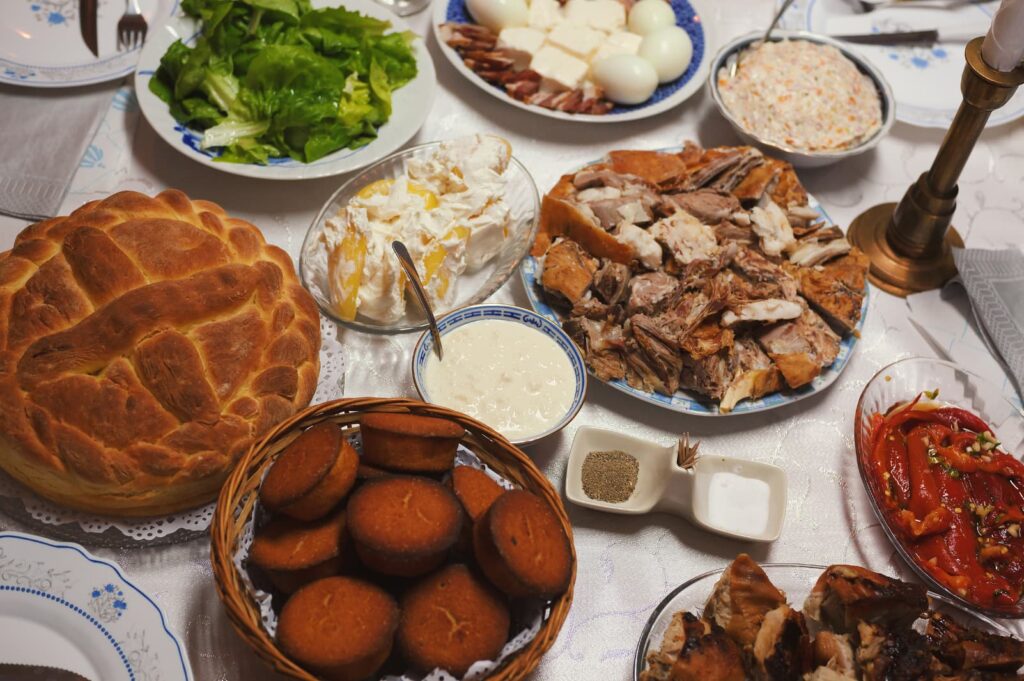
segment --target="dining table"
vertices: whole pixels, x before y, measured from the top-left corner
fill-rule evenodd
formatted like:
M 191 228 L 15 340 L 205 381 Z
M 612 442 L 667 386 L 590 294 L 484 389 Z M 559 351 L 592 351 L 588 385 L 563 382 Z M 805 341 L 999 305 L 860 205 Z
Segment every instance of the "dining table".
M 687 416 L 640 401 L 592 379 L 583 408 L 566 428 L 524 449 L 557 489 L 563 489 L 567 457 L 575 431 L 583 425 L 599 426 L 669 444 L 685 433 L 701 442 L 700 451 L 780 465 L 788 476 L 788 507 L 781 536 L 772 543 L 749 543 L 712 534 L 670 514 L 614 515 L 567 504 L 578 561 L 572 607 L 558 637 L 530 678 L 540 681 L 632 678 L 634 653 L 645 622 L 666 593 L 695 575 L 724 566 L 741 552 L 761 562 L 860 564 L 884 573 L 916 579 L 885 536 L 869 504 L 855 461 L 853 422 L 858 397 L 868 380 L 885 365 L 910 356 L 942 357 L 998 377 L 1000 369 L 979 342 L 969 314 L 915 315 L 909 302 L 871 286 L 865 324 L 845 371 L 829 388 L 771 411 L 715 417 Z M 61 213 L 122 189 L 154 194 L 170 187 L 222 205 L 229 214 L 248 220 L 297 261 L 304 235 L 326 199 L 346 180 L 345 176 L 303 181 L 271 181 L 238 177 L 198 164 L 171 148 L 140 116 L 130 80 L 110 85 L 114 101 L 72 182 Z M 430 9 L 405 19 L 425 40 L 437 68 L 437 93 L 428 120 L 409 145 L 472 133 L 493 133 L 506 137 L 543 194 L 561 175 L 616 148 L 665 148 L 694 139 L 706 147 L 741 143 L 703 89 L 676 108 L 643 120 L 605 124 L 581 124 L 541 117 L 488 96 L 450 67 L 432 33 Z M 259 681 L 280 678 L 236 635 L 217 595 L 206 535 L 159 545 L 113 546 L 84 534 L 76 539 L 97 555 L 117 562 L 132 581 L 155 600 L 184 644 L 197 681 Z M 1005 248 L 1024 245 L 1024 125 L 1021 121 L 985 130 L 961 177 L 955 225 L 969 247 Z M 932 161 L 945 130 L 897 123 L 876 149 L 834 165 L 799 171 L 802 182 L 843 230 L 864 208 L 896 200 Z M 372 334 L 333 328 L 342 356 L 320 379 L 331 383 L 320 393 L 330 397 L 416 397 L 409 362 L 418 333 Z M 708 4 L 701 19 L 711 32 L 711 48 L 769 23 L 776 7 L 772 0 L 719 0 Z M 516 274 L 489 301 L 530 307 L 523 283 Z M 0 516 L 0 528 L 45 534 L 52 528 L 6 512 Z M 9 248 L 26 221 L 0 216 L 0 251 Z M 936 297 L 959 295 L 953 289 Z

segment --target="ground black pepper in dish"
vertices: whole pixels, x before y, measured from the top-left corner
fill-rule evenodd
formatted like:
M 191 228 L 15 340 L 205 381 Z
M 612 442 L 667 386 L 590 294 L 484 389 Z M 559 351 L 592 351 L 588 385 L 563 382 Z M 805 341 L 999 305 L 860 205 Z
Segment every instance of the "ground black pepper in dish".
M 610 451 L 592 451 L 587 454 L 582 465 L 582 483 L 584 492 L 589 498 L 610 503 L 622 503 L 628 500 L 634 492 L 638 480 L 639 464 L 636 458 L 625 452 L 617 450 Z

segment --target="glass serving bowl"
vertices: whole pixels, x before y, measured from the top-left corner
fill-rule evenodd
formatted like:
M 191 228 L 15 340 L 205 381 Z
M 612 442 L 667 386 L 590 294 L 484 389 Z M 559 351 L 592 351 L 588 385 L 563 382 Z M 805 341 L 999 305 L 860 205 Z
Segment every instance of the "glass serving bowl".
M 887 536 L 900 554 L 922 580 L 949 599 L 971 610 L 1002 618 L 1024 618 L 1024 600 L 1020 601 L 1011 609 L 994 609 L 971 602 L 939 582 L 916 562 L 897 533 L 890 525 L 885 511 L 876 498 L 867 467 L 870 450 L 871 416 L 876 413 L 884 414 L 895 404 L 910 401 L 923 391 L 939 390 L 936 401 L 968 410 L 984 420 L 1001 443 L 1003 451 L 1017 455 L 1024 453 L 1024 413 L 1005 397 L 1001 389 L 990 382 L 947 361 L 923 358 L 909 358 L 888 365 L 875 374 L 862 391 L 855 413 L 855 441 L 858 469 L 873 510 Z
M 376 181 L 396 178 L 404 173 L 406 160 L 430 157 L 442 143 L 432 142 L 409 148 L 382 159 L 348 180 L 328 199 L 308 230 L 301 249 L 299 263 L 302 283 L 315 299 L 323 313 L 341 325 L 363 331 L 383 333 L 398 333 L 426 329 L 427 321 L 412 295 L 407 295 L 406 315 L 394 322 L 379 322 L 357 314 L 354 320 L 341 320 L 331 298 L 328 274 L 328 253 L 324 240 L 325 222 L 339 213 L 359 190 Z M 482 302 L 498 290 L 512 275 L 528 252 L 536 234 L 540 212 L 540 198 L 533 178 L 521 162 L 512 156 L 505 173 L 507 183 L 504 198 L 511 212 L 508 234 L 496 256 L 479 269 L 462 273 L 455 281 L 452 303 L 444 308 L 434 310 L 435 316 L 439 317 L 458 308 Z
M 633 678 L 637 681 L 647 666 L 646 659 L 648 652 L 660 648 L 665 633 L 675 613 L 682 611 L 700 615 L 723 571 L 715 569 L 696 576 L 673 590 L 655 607 L 642 632 L 635 652 Z M 773 584 L 785 593 L 790 604 L 801 611 L 804 602 L 826 566 L 795 563 L 766 563 L 761 566 Z M 938 593 L 928 592 L 930 610 L 945 614 L 953 618 L 962 625 L 1005 636 L 1012 635 L 1009 630 L 997 622 L 982 615 L 970 612 Z M 923 629 L 924 621 L 919 619 L 918 623 Z

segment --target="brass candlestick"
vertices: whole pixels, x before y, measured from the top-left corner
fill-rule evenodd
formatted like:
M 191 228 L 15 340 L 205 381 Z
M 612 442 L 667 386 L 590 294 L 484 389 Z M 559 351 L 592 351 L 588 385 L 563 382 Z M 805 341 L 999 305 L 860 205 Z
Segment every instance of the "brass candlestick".
M 883 289 L 898 296 L 940 287 L 957 273 L 950 248 L 963 246 L 962 237 L 950 226 L 956 205 L 958 179 L 992 112 L 1007 103 L 1019 85 L 1024 84 L 1024 66 L 1009 72 L 999 72 L 986 64 L 981 53 L 983 38 L 977 37 L 966 46 L 966 65 L 961 83 L 963 101 L 939 149 L 931 168 L 910 187 L 899 204 L 888 203 L 875 206 L 862 213 L 851 223 L 848 234 L 850 241 L 866 253 L 871 260 L 870 280 Z

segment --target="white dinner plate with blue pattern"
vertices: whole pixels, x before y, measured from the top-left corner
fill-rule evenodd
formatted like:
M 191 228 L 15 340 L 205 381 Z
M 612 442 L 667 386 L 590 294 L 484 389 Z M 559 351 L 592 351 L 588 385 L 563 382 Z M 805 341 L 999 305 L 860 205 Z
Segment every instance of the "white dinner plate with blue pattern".
M 135 88 L 142 114 L 158 134 L 177 151 L 202 164 L 230 174 L 269 180 L 302 180 L 333 176 L 357 170 L 391 154 L 411 139 L 422 126 L 430 112 L 436 89 L 436 76 L 432 60 L 422 38 L 417 37 L 412 44 L 418 71 L 413 80 L 393 92 L 393 109 L 390 119 L 378 129 L 376 138 L 367 145 L 354 149 L 341 149 L 310 163 L 304 163 L 288 157 L 271 158 L 267 165 L 219 162 L 220 149 L 204 149 L 200 147 L 201 133 L 179 124 L 170 113 L 168 105 L 149 90 L 149 81 L 159 66 L 161 58 L 172 43 L 180 38 L 186 45 L 193 45 L 200 32 L 199 22 L 179 11 L 157 31 L 152 31 L 139 60 L 135 76 Z M 345 9 L 390 22 L 394 32 L 410 31 L 409 26 L 386 8 L 372 0 L 311 0 L 314 8 L 345 6 Z
M 725 413 L 720 412 L 717 404 L 692 391 L 680 390 L 671 396 L 634 388 L 622 379 L 605 382 L 610 386 L 631 396 L 657 406 L 677 412 L 699 416 L 724 416 L 765 411 L 794 403 L 824 390 L 836 381 L 849 362 L 864 325 L 869 305 L 870 289 L 869 284 L 861 307 L 860 316 L 855 332 L 841 339 L 839 351 L 836 360 L 809 384 L 798 389 L 776 392 L 755 400 L 744 400 L 737 404 L 731 412 Z M 531 306 L 541 315 L 560 323 L 563 317 L 545 301 L 540 284 L 540 263 L 531 255 L 527 255 L 521 266 L 521 275 Z M 834 223 L 815 198 L 808 195 L 809 207 L 817 212 L 823 221 L 829 225 Z M 659 151 L 679 151 L 675 148 Z M 593 380 L 599 380 L 591 371 Z
M 966 63 L 964 54 L 966 39 L 926 45 L 892 46 L 851 45 L 881 71 L 892 87 L 896 104 L 895 115 L 898 120 L 919 127 L 947 129 L 962 101 L 961 76 Z M 984 35 L 999 1 L 967 2 L 955 7 L 891 7 L 866 13 L 857 12 L 856 3 L 847 0 L 797 0 L 781 20 L 784 28 L 830 35 L 909 31 L 938 28 L 952 35 Z M 994 111 L 987 123 L 991 126 L 1005 124 L 1024 116 L 1024 90 L 1020 90 L 1004 107 Z
M 184 646 L 168 628 L 164 614 L 150 598 L 129 581 L 115 564 L 91 555 L 79 545 L 52 541 L 41 537 L 13 532 L 0 533 L 0 662 L 63 668 L 93 681 L 190 681 L 192 677 Z
M 79 26 L 80 0 L 0 0 L 0 82 L 29 87 L 52 88 L 83 86 L 122 78 L 132 73 L 139 58 L 140 48 L 118 51 L 116 24 L 125 10 L 124 0 L 97 0 L 97 37 L 98 57 L 92 53 L 83 40 Z M 139 0 L 141 9 L 151 29 L 173 15 L 177 9 L 178 0 Z
M 648 100 L 638 105 L 616 105 L 608 114 L 600 115 L 567 113 L 521 102 L 508 95 L 502 87 L 487 82 L 465 65 L 461 57 L 443 41 L 439 33 L 440 25 L 447 22 L 462 23 L 475 23 L 466 8 L 466 0 L 434 0 L 433 26 L 434 36 L 441 50 L 459 73 L 488 94 L 519 108 L 552 118 L 581 122 L 602 123 L 613 123 L 641 119 L 656 115 L 677 106 L 699 90 L 707 80 L 713 47 L 711 32 L 702 18 L 710 15 L 702 9 L 701 0 L 668 0 L 676 14 L 677 25 L 685 30 L 693 43 L 693 58 L 687 70 L 676 80 L 660 85 Z

